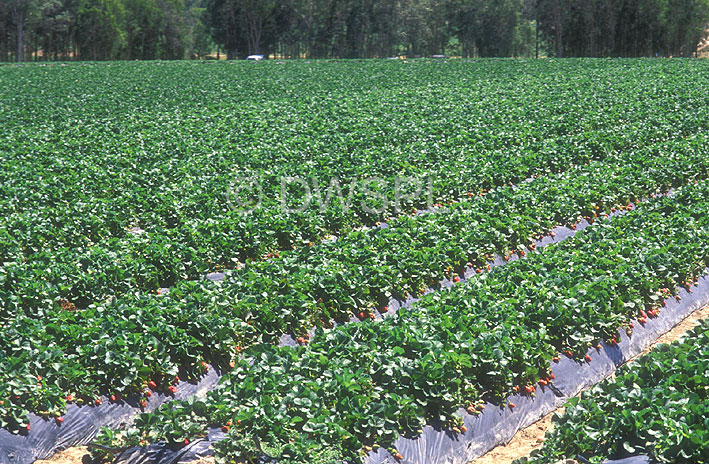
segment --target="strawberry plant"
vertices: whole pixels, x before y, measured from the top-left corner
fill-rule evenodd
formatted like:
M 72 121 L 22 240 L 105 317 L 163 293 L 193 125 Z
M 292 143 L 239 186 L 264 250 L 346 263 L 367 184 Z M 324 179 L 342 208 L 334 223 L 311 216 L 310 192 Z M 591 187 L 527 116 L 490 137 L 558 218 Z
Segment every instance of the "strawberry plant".
M 585 353 L 601 339 L 609 339 L 637 315 L 637 308 L 660 309 L 663 305 L 651 297 L 662 288 L 676 288 L 676 281 L 694 280 L 709 264 L 709 183 L 681 188 L 674 196 L 653 199 L 614 221 L 602 220 L 568 240 L 546 248 L 541 252 L 474 278 L 450 291 L 430 294 L 413 306 L 377 323 L 349 324 L 329 330 L 318 330 L 307 347 L 280 347 L 267 344 L 254 345 L 199 406 L 199 413 L 184 403 L 163 405 L 155 415 L 169 417 L 182 407 L 184 419 L 202 427 L 240 421 L 244 431 L 230 430 L 230 439 L 213 444 L 221 458 L 258 461 L 260 455 L 252 453 L 260 444 L 285 452 L 271 457 L 307 461 L 310 452 L 337 443 L 346 459 L 359 459 L 362 447 L 389 447 L 399 435 L 415 436 L 426 422 L 460 430 L 457 410 L 489 400 L 514 410 L 515 404 L 500 402 L 522 384 L 530 395 L 554 379 L 548 368 L 556 354 L 564 349 L 581 363 Z M 120 443 L 135 444 L 147 436 L 156 439 L 153 427 L 140 427 Z M 158 439 L 172 441 L 168 436 L 160 435 Z
M 622 458 L 635 455 L 648 455 L 655 462 L 670 463 L 705 462 L 709 441 L 709 433 L 705 425 L 709 412 L 706 395 L 709 384 L 706 373 L 709 368 L 709 321 L 705 320 L 679 340 L 669 345 L 660 345 L 641 358 L 619 369 L 614 379 L 600 383 L 567 403 L 563 413 L 555 415 L 553 428 L 545 437 L 544 445 L 529 458 L 519 460 L 518 464 L 554 463 L 581 455 L 595 464 L 609 458 Z

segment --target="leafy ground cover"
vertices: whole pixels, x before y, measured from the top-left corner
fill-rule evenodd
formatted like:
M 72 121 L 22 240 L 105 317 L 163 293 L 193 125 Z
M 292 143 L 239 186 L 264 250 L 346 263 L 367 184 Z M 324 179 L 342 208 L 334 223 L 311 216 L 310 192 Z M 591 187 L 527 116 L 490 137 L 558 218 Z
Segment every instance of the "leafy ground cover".
M 709 321 L 705 321 L 672 344 L 661 345 L 645 356 L 619 369 L 614 379 L 600 383 L 567 403 L 563 414 L 554 416 L 554 429 L 546 435 L 543 447 L 517 463 L 553 463 L 580 455 L 597 464 L 606 458 L 621 458 L 632 455 L 648 455 L 658 462 L 669 463 L 707 463 L 709 444 L 709 404 L 707 397 L 709 382 L 706 373 L 709 368 Z
M 577 164 L 706 131 L 707 79 L 685 79 L 686 74 L 706 75 L 704 62 L 616 61 L 429 63 L 369 62 L 269 63 L 252 67 L 242 63 L 123 63 L 3 68 L 0 77 L 0 168 L 4 174 L 0 184 L 0 260 L 0 307 L 41 315 L 63 299 L 81 308 L 133 291 L 151 291 L 219 269 L 235 268 L 234 263 L 309 244 L 330 235 L 343 235 L 356 226 L 373 224 L 396 213 L 391 188 L 397 175 L 431 180 L 433 202 L 445 203 L 539 174 L 559 173 Z M 359 190 L 348 213 L 336 202 L 322 214 L 316 202 L 302 214 L 283 214 L 276 196 L 282 176 L 316 177 L 323 190 L 337 177 L 345 187 L 353 180 L 377 176 L 387 181 L 387 206 L 380 214 L 370 215 L 359 206 L 363 193 Z M 263 207 L 247 216 L 229 208 L 227 194 L 234 179 L 243 174 L 261 178 L 265 195 Z M 427 203 L 424 195 L 400 204 L 404 213 Z M 129 232 L 136 226 L 147 232 L 136 236 Z
M 155 413 L 143 413 L 132 428 L 118 432 L 105 430 L 100 440 L 113 446 L 166 440 L 175 445 L 194 438 L 211 426 L 222 426 L 229 438 L 214 445 L 221 460 L 256 462 L 265 454 L 286 462 L 307 462 L 315 456 L 356 459 L 376 446 L 389 447 L 400 434 L 415 436 L 425 423 L 439 422 L 456 433 L 465 433 L 456 412 L 461 406 L 473 413 L 482 401 L 499 401 L 517 390 L 533 392 L 533 385 L 554 382 L 549 367 L 560 352 L 586 363 L 585 355 L 600 339 L 612 344 L 620 329 L 632 333 L 633 326 L 655 316 L 680 286 L 690 287 L 709 262 L 709 182 L 684 187 L 673 196 L 654 198 L 635 210 L 613 220 L 601 220 L 566 241 L 545 248 L 538 253 L 477 276 L 450 291 L 428 294 L 417 304 L 381 321 L 350 324 L 318 332 L 308 346 L 288 347 L 261 344 L 250 347 L 205 401 L 195 400 L 164 405 Z M 515 408 L 511 402 L 500 407 Z
M 572 225 L 583 217 L 591 221 L 636 200 L 707 178 L 709 80 L 705 61 L 508 61 L 484 60 L 471 63 L 400 62 L 176 63 L 118 63 L 0 68 L 0 255 L 0 426 L 26 434 L 27 412 L 60 417 L 67 402 L 94 403 L 127 394 L 174 389 L 175 377 L 199 378 L 208 362 L 226 369 L 243 369 L 240 353 L 256 344 L 277 367 L 291 352 L 268 347 L 286 333 L 306 344 L 309 329 L 358 316 L 367 321 L 391 299 L 415 295 L 446 277 L 455 281 L 466 266 L 485 273 L 489 255 L 530 254 L 532 242 L 558 224 Z M 343 184 L 369 177 L 383 178 L 386 207 L 374 215 L 359 206 L 364 192 L 356 192 L 349 212 L 336 202 L 322 212 L 317 201 L 301 213 L 285 214 L 277 197 L 283 175 L 315 179 L 324 190 L 335 177 Z M 237 177 L 246 175 L 260 180 L 264 191 L 263 207 L 247 215 L 229 208 L 228 191 Z M 440 214 L 409 215 L 429 202 L 424 194 L 395 205 L 392 186 L 397 175 L 431 181 L 431 198 Z M 369 436 L 370 425 L 350 436 L 334 431 L 332 453 L 348 455 L 368 440 L 384 443 L 400 431 L 388 422 L 381 438 Z M 585 318 L 604 327 L 582 332 L 582 340 L 557 349 L 580 349 L 587 338 L 600 337 L 618 324 L 609 313 L 585 308 Z M 519 381 L 531 376 L 553 345 L 548 339 L 544 350 L 530 352 Z M 202 282 L 202 274 L 219 269 L 232 269 L 224 283 Z M 411 425 L 427 419 L 418 402 L 404 408 Z M 294 423 L 296 454 L 315 450 Z M 480 397 L 504 393 L 500 378 L 492 389 L 478 391 Z M 508 329 L 533 343 L 541 334 Z M 252 453 L 250 440 L 241 440 L 234 449 Z M 395 215 L 386 228 L 363 229 Z M 263 440 L 279 452 L 283 437 Z M 395 411 L 397 406 L 388 399 L 382 410 Z M 569 334 L 560 327 L 558 346 Z M 203 417 L 191 432 L 203 431 Z M 448 330 L 432 321 L 430 330 Z M 430 410 L 442 407 L 434 396 Z M 170 294 L 157 294 L 166 285 Z
M 258 342 L 275 343 L 284 332 L 304 342 L 312 326 L 329 327 L 333 319 L 342 320 L 355 313 L 363 320 L 385 310 L 390 297 L 416 293 L 446 277 L 454 279 L 467 264 L 487 272 L 487 256 L 497 253 L 508 254 L 514 249 L 521 255 L 532 251 L 530 243 L 559 222 L 572 223 L 585 216 L 592 220 L 640 198 L 708 177 L 707 141 L 695 136 L 675 142 L 664 142 L 648 149 L 617 155 L 552 176 L 540 178 L 511 187 L 504 187 L 456 204 L 443 213 L 401 218 L 384 228 L 353 232 L 336 241 L 299 249 L 267 261 L 255 261 L 233 273 L 225 283 L 182 281 L 166 295 L 129 295 L 81 310 L 58 304 L 40 318 L 23 313 L 0 325 L 3 373 L 0 378 L 6 396 L 15 399 L 0 406 L 5 427 L 20 429 L 26 424 L 27 410 L 61 415 L 68 396 L 90 402 L 102 395 L 142 392 L 149 380 L 158 381 L 165 390 L 175 375 L 191 379 L 202 375 L 204 361 L 228 370 L 243 348 Z

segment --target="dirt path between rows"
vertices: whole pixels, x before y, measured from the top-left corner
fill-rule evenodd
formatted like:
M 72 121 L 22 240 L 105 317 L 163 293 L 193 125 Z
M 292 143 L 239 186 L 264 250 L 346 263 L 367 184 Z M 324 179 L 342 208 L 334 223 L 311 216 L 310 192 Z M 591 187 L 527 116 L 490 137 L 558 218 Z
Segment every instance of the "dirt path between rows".
M 562 413 L 564 408 L 559 408 L 525 429 L 519 431 L 507 445 L 501 445 L 469 464 L 510 464 L 515 460 L 529 455 L 533 450 L 541 447 L 544 435 L 553 425 L 551 419 L 555 412 Z M 649 346 L 640 354 L 629 361 L 631 361 L 650 352 L 657 344 L 670 343 L 678 339 L 685 333 L 697 325 L 700 320 L 709 318 L 709 305 L 694 312 L 673 328 Z
M 544 434 L 552 427 L 551 417 L 555 413 L 551 413 L 525 429 L 519 431 L 507 445 L 498 446 L 483 456 L 469 464 L 509 464 L 514 460 L 528 455 L 531 451 L 540 447 L 543 441 Z M 662 336 L 655 342 L 644 350 L 638 357 L 648 353 L 659 343 L 671 343 L 679 338 L 686 332 L 697 325 L 698 321 L 709 317 L 709 305 L 694 312 L 671 330 Z M 89 460 L 88 448 L 84 447 L 75 447 L 57 453 L 52 457 L 46 460 L 38 460 L 34 464 L 81 464 Z M 213 458 L 206 458 L 191 464 L 214 464 Z M 562 407 L 555 412 L 564 412 Z

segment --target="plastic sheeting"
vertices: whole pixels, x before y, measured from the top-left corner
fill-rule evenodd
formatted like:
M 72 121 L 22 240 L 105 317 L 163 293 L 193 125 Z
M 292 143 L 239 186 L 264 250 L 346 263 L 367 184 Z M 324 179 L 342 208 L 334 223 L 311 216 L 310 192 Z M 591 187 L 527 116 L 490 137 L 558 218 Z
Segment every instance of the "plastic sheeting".
M 65 421 L 61 424 L 31 414 L 30 423 L 31 429 L 30 433 L 16 435 L 0 428 L 0 464 L 29 464 L 38 459 L 48 458 L 56 452 L 67 448 L 90 443 L 102 426 L 119 427 L 124 424 L 129 424 L 141 410 L 138 403 L 143 397 L 136 395 L 114 403 L 104 396 L 101 406 L 80 406 L 70 403 L 64 416 Z M 181 382 L 174 397 L 155 392 L 148 400 L 148 404 L 145 410 L 152 411 L 161 404 L 174 398 L 183 399 L 196 395 L 201 396 L 216 385 L 220 376 L 213 368 L 197 383 Z

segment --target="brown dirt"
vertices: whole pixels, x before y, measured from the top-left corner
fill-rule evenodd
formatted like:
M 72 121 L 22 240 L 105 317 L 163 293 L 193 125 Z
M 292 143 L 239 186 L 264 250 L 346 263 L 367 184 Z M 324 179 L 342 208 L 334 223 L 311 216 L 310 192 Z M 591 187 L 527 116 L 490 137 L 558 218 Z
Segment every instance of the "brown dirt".
M 47 460 L 38 460 L 33 464 L 82 464 L 84 456 L 89 456 L 89 452 L 87 448 L 82 446 L 83 447 L 74 447 L 57 453 Z
M 543 437 L 547 430 L 551 430 L 552 426 L 551 417 L 556 412 L 562 413 L 564 408 L 560 408 L 525 429 L 519 431 L 507 445 L 500 445 L 469 464 L 508 464 L 515 460 L 529 455 L 531 451 L 540 447 L 543 442 Z M 677 340 L 685 333 L 697 325 L 700 320 L 709 318 L 709 305 L 694 312 L 644 350 L 641 354 L 630 360 L 631 361 L 646 354 L 659 344 L 672 342 Z

